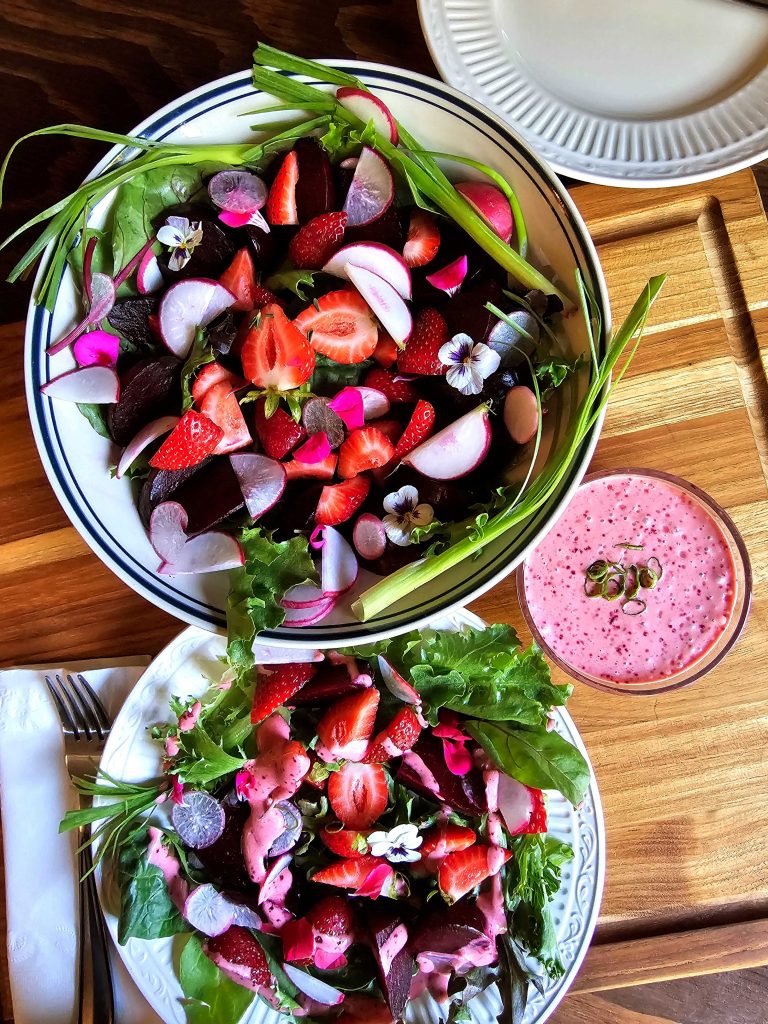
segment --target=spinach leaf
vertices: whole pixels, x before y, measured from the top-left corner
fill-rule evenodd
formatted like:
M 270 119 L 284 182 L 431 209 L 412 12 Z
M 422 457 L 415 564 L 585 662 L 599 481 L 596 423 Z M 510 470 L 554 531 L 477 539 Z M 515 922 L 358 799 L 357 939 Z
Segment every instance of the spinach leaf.
M 130 938 L 152 939 L 165 937 L 189 930 L 187 924 L 170 898 L 162 871 L 148 862 L 146 830 L 142 829 L 132 843 L 121 846 L 118 862 L 118 874 L 121 893 L 121 903 L 118 928 L 118 941 L 122 945 Z
M 320 271 L 305 269 L 296 270 L 288 266 L 284 266 L 268 277 L 264 283 L 265 287 L 272 291 L 289 290 L 293 292 L 301 299 L 308 302 L 313 298 L 314 278 Z
M 77 403 L 77 407 L 80 413 L 86 418 L 93 429 L 101 436 L 106 438 L 111 441 L 112 439 L 107 425 L 106 412 L 106 406 L 97 404 L 87 403 Z
M 182 407 L 182 413 L 187 411 L 193 406 L 193 399 L 191 391 L 193 377 L 200 368 L 215 360 L 215 355 L 207 340 L 207 332 L 205 328 L 198 326 L 192 347 L 181 371 Z
M 299 991 L 283 969 L 282 944 L 278 937 L 259 931 L 251 931 L 253 935 L 262 947 L 266 957 L 270 971 L 274 980 L 274 994 L 278 1001 L 279 1007 L 284 1011 L 290 1013 L 299 1007 L 298 999 Z
M 590 781 L 590 772 L 587 762 L 575 747 L 554 731 L 548 732 L 544 726 L 536 728 L 523 728 L 502 722 L 491 722 L 470 720 L 465 723 L 468 732 L 486 751 L 502 771 L 532 788 L 559 790 L 572 804 L 577 805 L 584 797 Z
M 194 934 L 186 941 L 180 957 L 179 972 L 180 983 L 185 996 L 183 1003 L 189 1024 L 232 1024 L 240 1019 L 255 998 L 255 993 L 233 982 L 203 953 L 201 943 Z
M 497 950 L 499 957 L 499 991 L 502 1001 L 502 1011 L 497 1018 L 498 1024 L 522 1024 L 528 1000 L 529 975 L 521 963 L 514 944 L 509 935 L 505 934 L 497 937 Z
M 315 369 L 309 383 L 310 388 L 313 393 L 334 392 L 341 387 L 359 385 L 373 364 L 373 360 L 368 359 L 356 364 L 345 364 L 339 363 L 319 353 L 316 353 Z

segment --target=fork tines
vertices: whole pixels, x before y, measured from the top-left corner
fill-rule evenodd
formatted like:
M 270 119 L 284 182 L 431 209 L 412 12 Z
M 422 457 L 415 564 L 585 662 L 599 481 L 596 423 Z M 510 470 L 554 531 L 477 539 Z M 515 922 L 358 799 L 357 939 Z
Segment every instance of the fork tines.
M 75 739 L 79 739 L 82 733 L 83 738 L 105 740 L 110 728 L 110 719 L 100 699 L 82 674 L 75 675 L 66 674 L 66 683 L 58 673 L 54 681 L 47 675 L 45 680 L 58 711 L 64 730 L 73 733 Z

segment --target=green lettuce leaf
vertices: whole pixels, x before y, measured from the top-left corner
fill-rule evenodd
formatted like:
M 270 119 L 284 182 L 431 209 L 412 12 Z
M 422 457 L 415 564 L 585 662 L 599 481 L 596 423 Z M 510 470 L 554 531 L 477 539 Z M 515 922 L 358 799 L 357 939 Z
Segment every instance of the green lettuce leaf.
M 184 945 L 179 962 L 179 979 L 185 997 L 183 1001 L 188 1024 L 230 1024 L 239 1020 L 256 997 L 255 993 L 231 981 L 203 952 L 198 936 L 191 936 Z
M 373 361 L 368 359 L 356 364 L 345 364 L 339 363 L 317 352 L 316 355 L 315 368 L 309 382 L 310 389 L 314 394 L 334 393 L 343 386 L 355 386 L 361 383 L 366 374 L 373 365 Z
M 187 411 L 193 406 L 193 399 L 191 391 L 194 376 L 199 369 L 215 360 L 215 353 L 209 345 L 207 339 L 207 330 L 198 326 L 192 347 L 181 371 L 182 407 L 182 413 Z
M 271 291 L 289 290 L 296 294 L 298 298 L 308 302 L 313 298 L 314 277 L 320 272 L 316 270 L 304 269 L 297 270 L 290 267 L 283 267 L 266 279 L 264 286 Z
M 112 439 L 107 425 L 106 414 L 107 406 L 90 403 L 77 403 L 78 411 L 86 418 L 93 429 L 101 436 L 106 438 L 111 441 Z

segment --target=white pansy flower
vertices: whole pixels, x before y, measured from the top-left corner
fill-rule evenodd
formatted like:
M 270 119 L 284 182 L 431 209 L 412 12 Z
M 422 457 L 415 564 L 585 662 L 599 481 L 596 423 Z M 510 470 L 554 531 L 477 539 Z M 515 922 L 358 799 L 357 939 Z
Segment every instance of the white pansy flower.
M 411 535 L 415 527 L 428 525 L 434 518 L 433 507 L 425 503 L 420 503 L 417 489 L 411 485 L 405 485 L 398 490 L 387 495 L 383 502 L 383 506 L 386 514 L 383 518 L 386 535 L 391 542 L 399 546 L 406 546 L 412 543 Z
M 471 336 L 460 332 L 439 348 L 438 356 L 442 364 L 449 367 L 446 377 L 448 383 L 465 395 L 481 394 L 484 380 L 499 368 L 500 362 L 500 355 L 482 342 L 474 343 Z
M 194 250 L 202 240 L 203 234 L 202 223 L 198 221 L 190 222 L 188 218 L 170 216 L 157 233 L 157 240 L 173 251 L 168 264 L 171 271 L 179 271 L 187 264 Z
M 376 857 L 382 857 L 391 862 L 414 862 L 420 859 L 422 855 L 417 851 L 423 841 L 416 825 L 408 823 L 396 826 L 388 831 L 374 831 L 367 838 L 370 854 Z

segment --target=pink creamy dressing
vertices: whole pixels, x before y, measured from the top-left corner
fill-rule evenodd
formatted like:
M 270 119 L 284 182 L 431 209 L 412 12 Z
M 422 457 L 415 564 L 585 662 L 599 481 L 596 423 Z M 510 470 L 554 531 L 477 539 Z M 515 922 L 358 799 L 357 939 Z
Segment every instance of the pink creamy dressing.
M 586 674 L 618 683 L 650 682 L 667 678 L 695 663 L 714 645 L 727 626 L 735 601 L 735 568 L 726 537 L 707 510 L 686 493 L 664 480 L 636 475 L 601 478 L 581 486 L 562 517 L 530 557 L 524 568 L 525 595 L 533 619 L 546 642 L 565 663 Z M 620 602 L 587 597 L 584 591 L 585 569 L 597 559 L 643 565 L 654 555 L 663 564 L 663 576 L 655 588 L 638 593 L 648 606 L 641 615 L 628 615 L 621 611 Z M 643 544 L 639 552 L 615 546 L 621 543 Z

